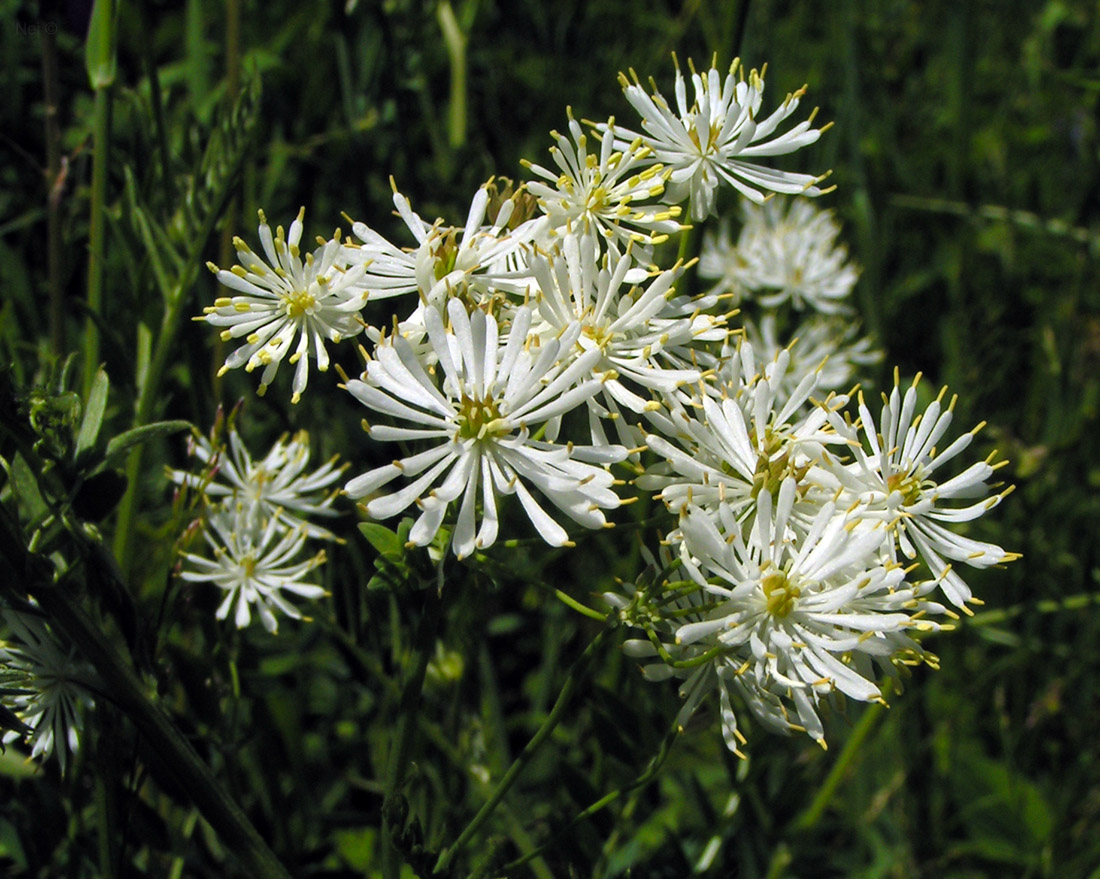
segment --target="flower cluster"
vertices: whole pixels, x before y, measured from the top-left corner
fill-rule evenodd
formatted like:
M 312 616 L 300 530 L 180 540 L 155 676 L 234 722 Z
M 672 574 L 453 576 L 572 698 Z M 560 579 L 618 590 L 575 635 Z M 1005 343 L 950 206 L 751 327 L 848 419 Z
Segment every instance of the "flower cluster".
M 309 538 L 336 539 L 334 534 L 311 519 L 333 515 L 334 485 L 345 470 L 333 459 L 309 473 L 309 435 L 302 431 L 292 437 L 281 437 L 262 460 L 253 460 L 232 422 L 224 430 L 224 442 L 219 436 L 220 422 L 210 438 L 194 436 L 189 447 L 200 472 L 169 470 L 168 477 L 179 485 L 201 493 L 204 503 L 203 534 L 209 555 L 184 551 L 182 579 L 195 582 L 212 582 L 226 593 L 216 613 L 219 620 L 232 615 L 238 629 L 250 624 L 253 608 L 269 632 L 277 631 L 276 610 L 294 619 L 302 618 L 300 611 L 284 597 L 284 592 L 312 599 L 324 596 L 324 589 L 303 579 L 326 560 L 324 550 L 304 559 L 300 558 Z
M 673 412 L 673 431 L 646 436 L 647 444 L 666 459 L 640 479 L 678 516 L 678 527 L 665 536 L 689 576 L 688 588 L 642 593 L 650 603 L 675 599 L 667 612 L 641 614 L 633 604 L 613 602 L 629 620 L 645 630 L 649 639 L 631 645 L 633 654 L 659 658 L 649 676 L 681 675 L 691 705 L 702 690 L 717 684 L 721 694 L 724 733 L 732 749 L 741 739 L 729 694 L 734 691 L 764 724 L 779 731 L 802 730 L 824 744 L 820 707 L 837 693 L 859 701 L 883 700 L 877 677 L 907 663 L 936 662 L 913 635 L 942 628 L 935 615 L 955 616 L 936 596 L 965 611 L 971 592 L 952 562 L 981 568 L 1010 561 L 1014 554 L 951 531 L 948 525 L 970 521 L 998 504 L 1008 491 L 993 492 L 987 483 L 998 465 L 987 459 L 941 480 L 936 470 L 971 444 L 976 428 L 936 451 L 951 422 L 952 405 L 943 406 L 944 391 L 918 413 L 916 381 L 904 392 L 895 384 L 877 419 L 860 395 L 854 424 L 845 411 L 848 397 L 832 395 L 806 408 L 817 381 L 813 374 L 789 395 L 782 392 L 788 356 L 758 366 L 749 343 L 744 341 L 732 362 L 739 366 L 693 409 Z
M 840 695 L 865 702 L 884 698 L 877 679 L 908 663 L 935 662 L 919 640 L 973 598 L 956 565 L 983 567 L 1011 560 L 1012 554 L 959 532 L 1007 494 L 991 486 L 995 462 L 956 466 L 977 430 L 944 444 L 954 408 L 941 394 L 918 411 L 918 384 L 895 386 L 877 415 L 847 383 L 879 354 L 850 327 L 848 298 L 857 279 L 831 214 L 772 194 L 817 196 L 822 178 L 757 164 L 816 142 L 813 114 L 783 131 L 804 93 L 792 93 L 770 116 L 762 113 L 764 77 L 735 63 L 727 71 L 676 72 L 673 104 L 634 76 L 621 78 L 625 99 L 642 116 L 638 131 L 616 122 L 581 123 L 568 111 L 567 134 L 553 133 L 552 168 L 525 161 L 535 178 L 523 188 L 492 179 L 474 194 L 463 225 L 421 218 L 391 180 L 394 207 L 412 242 L 402 247 L 362 221 L 300 260 L 301 216 L 288 234 L 259 229 L 271 269 L 239 243 L 241 266 L 217 276 L 239 295 L 219 302 L 202 318 L 247 341 L 225 365 L 265 366 L 265 386 L 297 337 L 294 401 L 305 387 L 305 358 L 327 367 L 323 343 L 363 331 L 365 368 L 340 386 L 367 411 L 362 424 L 372 443 L 394 449 L 343 486 L 367 518 L 384 519 L 411 512 L 410 545 L 446 544 L 460 560 L 491 548 L 508 522 L 501 505 L 518 503 L 532 530 L 552 546 L 571 546 L 574 527 L 602 529 L 635 490 L 654 492 L 669 513 L 660 535 L 669 563 L 685 572 L 678 582 L 656 575 L 607 600 L 647 636 L 628 645 L 652 677 L 684 677 L 685 718 L 709 689 L 719 689 L 725 737 L 735 751 L 741 743 L 733 696 L 770 728 L 825 739 L 821 708 Z M 334 468 L 303 477 L 281 445 L 256 468 L 234 434 L 222 484 L 174 474 L 175 481 L 200 486 L 219 505 L 207 531 L 215 561 L 188 555 L 191 579 L 211 579 L 229 592 L 220 616 L 236 601 L 239 625 L 254 601 L 272 629 L 271 606 L 292 613 L 277 591 L 313 592 L 298 580 L 310 567 L 289 562 L 302 539 L 325 534 L 297 517 L 327 512 L 330 499 L 302 499 L 336 480 Z M 683 230 L 682 215 L 701 221 L 714 211 L 722 184 L 744 196 L 743 230 L 735 245 L 727 225 L 704 242 L 700 274 L 716 283 L 698 296 L 687 293 L 693 262 L 666 260 L 662 244 Z M 392 298 L 408 306 L 374 326 L 364 316 L 367 302 Z M 799 342 L 780 343 L 780 321 L 793 312 L 810 311 Z M 765 313 L 738 328 L 731 307 L 744 300 Z

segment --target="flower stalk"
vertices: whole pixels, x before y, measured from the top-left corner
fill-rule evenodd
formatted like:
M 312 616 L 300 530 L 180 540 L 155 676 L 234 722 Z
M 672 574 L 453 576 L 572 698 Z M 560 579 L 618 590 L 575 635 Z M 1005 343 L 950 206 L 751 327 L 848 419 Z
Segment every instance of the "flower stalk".
M 424 607 L 415 637 L 415 662 L 401 696 L 394 740 L 387 764 L 383 816 L 388 815 L 404 782 L 409 764 L 422 690 L 427 668 L 433 654 L 442 603 L 440 590 L 432 586 L 425 590 Z M 394 839 L 401 829 L 384 817 L 383 876 L 387 879 L 396 879 L 400 874 L 400 865 Z

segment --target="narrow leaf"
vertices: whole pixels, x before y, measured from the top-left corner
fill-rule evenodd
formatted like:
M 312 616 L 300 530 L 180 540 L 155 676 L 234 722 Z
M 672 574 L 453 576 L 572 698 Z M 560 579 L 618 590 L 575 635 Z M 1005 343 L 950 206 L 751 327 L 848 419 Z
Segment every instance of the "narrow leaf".
M 144 387 L 151 359 L 152 334 L 145 321 L 139 321 L 137 327 L 136 374 L 135 380 L 137 393 L 140 397 Z
M 76 441 L 75 460 L 79 463 L 95 445 L 103 419 L 109 390 L 109 380 L 105 371 L 101 366 L 95 377 L 87 400 L 85 404 L 83 418 Z
M 167 436 L 177 432 L 191 429 L 192 425 L 188 422 L 183 420 L 173 420 L 171 421 L 157 422 L 132 429 L 112 438 L 107 445 L 105 460 L 109 461 L 135 446 L 145 442 Z
M 15 496 L 23 514 L 29 522 L 38 522 L 45 518 L 49 511 L 48 506 L 41 493 L 37 479 L 31 467 L 20 453 L 16 453 L 11 462 L 11 470 L 10 475 Z
M 92 89 L 99 90 L 113 85 L 117 71 L 115 37 L 116 33 L 115 5 L 113 0 L 94 0 L 91 18 L 89 24 L 85 54 L 86 67 Z

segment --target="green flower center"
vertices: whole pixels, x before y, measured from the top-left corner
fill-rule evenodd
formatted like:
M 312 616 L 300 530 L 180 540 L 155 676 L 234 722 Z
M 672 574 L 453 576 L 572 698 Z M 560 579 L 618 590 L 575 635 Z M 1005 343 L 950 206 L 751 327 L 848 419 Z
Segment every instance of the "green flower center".
M 766 491 L 777 499 L 780 487 L 785 479 L 789 476 L 793 477 L 798 485 L 800 496 L 804 490 L 801 483 L 809 469 L 809 465 L 795 466 L 791 463 L 786 439 L 767 428 L 765 432 L 764 449 L 759 452 L 753 477 L 752 498 L 756 499 L 762 491 Z M 750 434 L 750 440 L 756 445 L 755 431 Z
M 763 576 L 761 583 L 766 603 L 766 611 L 777 619 L 785 619 L 793 610 L 797 600 L 801 594 L 801 589 L 792 583 L 787 573 L 782 571 L 774 571 Z
M 431 252 L 435 261 L 433 269 L 433 274 L 437 281 L 442 279 L 455 269 L 459 248 L 455 240 L 455 233 L 452 229 L 447 235 L 442 238 L 438 246 Z
M 291 318 L 300 318 L 316 305 L 316 297 L 308 290 L 294 290 L 284 295 L 283 300 L 287 315 Z
M 598 212 L 604 209 L 608 203 L 608 192 L 606 188 L 601 185 L 597 185 L 589 191 L 586 203 L 586 210 L 593 212 Z
M 722 128 L 712 123 L 708 129 L 708 137 L 705 145 L 700 142 L 698 132 L 693 120 L 687 131 L 689 138 L 697 149 L 701 155 L 706 155 L 715 151 L 716 145 Z
M 903 505 L 909 506 L 915 504 L 921 499 L 922 493 L 921 481 L 913 474 L 896 473 L 888 477 L 886 484 L 889 493 L 897 492 L 901 494 Z
M 582 329 L 582 334 L 591 339 L 601 349 L 605 347 L 612 341 L 614 334 L 610 332 L 609 328 L 605 325 L 585 324 Z
M 463 394 L 457 418 L 458 426 L 458 437 L 462 439 L 485 439 L 502 435 L 508 432 L 508 426 L 500 418 L 498 402 L 495 398 L 488 396 L 482 399 L 473 398 Z

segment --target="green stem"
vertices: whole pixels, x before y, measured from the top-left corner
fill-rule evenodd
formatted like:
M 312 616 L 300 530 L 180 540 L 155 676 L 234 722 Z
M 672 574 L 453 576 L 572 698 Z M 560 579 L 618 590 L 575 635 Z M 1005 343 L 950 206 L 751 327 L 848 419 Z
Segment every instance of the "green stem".
M 402 694 L 392 748 L 389 756 L 385 780 L 383 809 L 385 842 L 382 849 L 383 873 L 385 879 L 396 879 L 400 873 L 400 865 L 394 841 L 401 829 L 386 818 L 404 782 L 410 759 L 421 694 L 427 668 L 433 653 L 440 614 L 441 596 L 435 586 L 426 589 L 425 604 L 418 626 L 415 641 L 415 663 Z
M 150 424 L 159 394 L 160 385 L 174 347 L 174 339 L 180 328 L 180 316 L 187 298 L 185 294 L 193 284 L 198 271 L 198 259 L 211 233 L 217 218 L 212 211 L 200 235 L 196 236 L 184 262 L 185 268 L 168 296 L 153 354 L 144 378 L 139 385 L 133 427 Z M 126 465 L 127 488 L 118 509 L 118 514 L 113 550 L 123 576 L 128 576 L 132 549 L 132 522 L 137 496 L 137 488 L 142 472 L 143 444 L 138 444 L 129 454 Z
M 97 320 L 101 316 L 106 232 L 106 217 L 105 208 L 109 144 L 110 101 L 111 97 L 109 87 L 99 87 L 95 91 L 93 126 L 93 159 L 90 213 L 90 233 L 86 305 L 89 312 L 85 328 L 83 382 L 84 398 L 88 397 L 99 366 L 100 354 L 100 341 Z
M 688 262 L 696 247 L 696 243 L 698 232 L 698 224 L 696 223 L 687 227 L 680 232 L 680 237 L 677 258 L 678 262 Z
M 440 873 L 448 868 L 456 855 L 472 838 L 494 811 L 543 742 L 548 738 L 561 720 L 577 686 L 592 660 L 617 627 L 612 624 L 601 631 L 574 663 L 554 705 L 540 727 L 508 769 L 486 802 L 452 845 L 441 853 L 434 869 L 434 873 Z
M 58 61 L 55 31 L 45 27 L 42 36 L 42 56 L 45 135 L 47 154 L 47 265 L 50 339 L 52 352 L 59 357 L 64 347 L 64 292 L 62 288 L 61 265 L 62 260 L 60 202 L 62 187 L 59 110 Z
M 575 611 L 589 618 L 602 622 L 607 619 L 607 614 L 598 611 L 588 607 L 559 589 L 554 588 L 554 594 L 563 603 Z
M 451 70 L 448 121 L 449 144 L 453 148 L 462 147 L 466 141 L 467 111 L 467 98 L 466 53 L 467 37 L 456 18 L 450 0 L 443 0 L 437 8 L 437 16 L 443 35 L 449 58 Z
M 214 774 L 164 712 L 152 699 L 136 673 L 123 659 L 102 631 L 73 599 L 72 592 L 63 581 L 59 585 L 32 583 L 29 590 L 40 606 L 60 627 L 95 668 L 104 685 L 104 690 L 126 714 L 174 774 L 204 817 L 249 874 L 257 879 L 290 879 L 288 873 L 239 807 L 223 790 Z
M 886 706 L 884 702 L 875 702 L 866 709 L 855 726 L 852 733 L 811 803 L 794 821 L 791 826 L 796 831 L 808 830 L 815 826 L 822 816 L 851 765 L 861 751 L 865 742 L 885 710 Z M 882 688 L 884 697 L 890 694 L 891 683 L 888 679 Z

